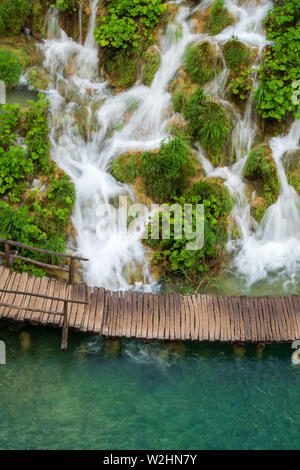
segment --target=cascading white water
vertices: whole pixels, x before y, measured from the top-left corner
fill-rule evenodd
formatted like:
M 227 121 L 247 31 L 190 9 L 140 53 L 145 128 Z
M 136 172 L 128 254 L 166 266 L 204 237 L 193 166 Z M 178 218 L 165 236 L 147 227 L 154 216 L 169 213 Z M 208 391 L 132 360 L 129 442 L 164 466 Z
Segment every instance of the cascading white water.
M 141 233 L 137 231 L 127 234 L 120 228 L 112 230 L 109 235 L 101 227 L 98 209 L 101 204 L 107 206 L 111 200 L 123 194 L 135 199 L 131 188 L 117 182 L 107 171 L 114 157 L 129 150 L 147 150 L 159 147 L 161 140 L 168 137 L 168 124 L 174 113 L 171 106 L 171 97 L 167 90 L 169 84 L 181 64 L 183 53 L 188 43 L 198 40 L 210 40 L 219 48 L 222 44 L 234 36 L 249 46 L 257 48 L 260 54 L 266 42 L 261 22 L 273 4 L 268 0 L 250 1 L 239 4 L 238 0 L 225 0 L 227 8 L 234 15 L 235 23 L 214 37 L 204 34 L 192 34 L 188 20 L 189 14 L 197 10 L 206 10 L 214 0 L 205 0 L 192 11 L 190 7 L 182 6 L 173 24 L 169 25 L 160 45 L 161 65 L 150 87 L 138 83 L 126 91 L 113 95 L 106 82 L 98 77 L 98 49 L 93 36 L 98 0 L 90 0 L 92 13 L 87 36 L 84 45 L 72 41 L 59 26 L 57 11 L 52 9 L 48 14 L 48 38 L 44 43 L 45 65 L 51 73 L 52 85 L 48 93 L 51 103 L 51 131 L 52 155 L 61 167 L 70 175 L 76 186 L 77 199 L 73 216 L 73 222 L 77 232 L 77 252 L 91 260 L 84 269 L 85 281 L 90 285 L 100 285 L 110 289 L 127 288 L 134 280 L 132 273 L 143 271 L 145 284 L 153 282 L 148 268 L 145 250 L 141 242 Z M 282 185 L 282 192 L 276 204 L 270 208 L 260 226 L 253 233 L 254 222 L 250 215 L 250 208 L 243 181 L 243 169 L 247 155 L 254 141 L 256 126 L 252 114 L 252 100 L 250 96 L 243 117 L 234 112 L 236 124 L 232 134 L 232 146 L 238 161 L 230 167 L 215 168 L 206 160 L 199 146 L 199 155 L 208 176 L 221 176 L 237 201 L 232 213 L 241 231 L 241 240 L 228 243 L 228 250 L 234 253 L 233 266 L 237 273 L 246 277 L 250 284 L 266 276 L 269 271 L 282 270 L 292 276 L 300 259 L 300 236 L 295 252 L 289 226 L 300 227 L 299 214 L 297 210 L 298 196 L 287 183 L 281 160 L 283 153 L 296 146 L 299 127 L 296 123 L 287 137 L 274 139 L 270 142 Z M 205 87 L 206 92 L 225 104 L 230 105 L 224 100 L 227 72 L 225 61 L 223 71 Z M 83 131 L 79 129 L 78 114 L 84 116 Z M 272 252 L 272 242 L 276 242 L 277 258 Z M 287 224 L 284 229 L 278 229 L 278 224 Z M 182 34 L 175 34 L 179 27 Z M 291 256 L 294 252 L 294 263 Z

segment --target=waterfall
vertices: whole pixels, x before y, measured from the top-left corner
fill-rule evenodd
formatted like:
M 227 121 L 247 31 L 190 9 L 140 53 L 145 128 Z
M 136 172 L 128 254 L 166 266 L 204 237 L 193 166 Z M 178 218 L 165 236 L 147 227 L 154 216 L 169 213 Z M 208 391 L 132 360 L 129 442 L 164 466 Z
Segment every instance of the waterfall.
M 101 286 L 112 289 L 127 289 L 138 280 L 146 289 L 154 288 L 145 250 L 141 240 L 141 232 L 135 230 L 126 235 L 121 228 L 115 229 L 108 235 L 102 225 L 98 210 L 100 205 L 105 206 L 109 212 L 110 202 L 121 195 L 126 195 L 134 201 L 136 197 L 131 188 L 116 181 L 108 171 L 111 163 L 116 156 L 131 150 L 143 151 L 158 148 L 162 139 L 168 138 L 168 124 L 174 115 L 168 87 L 180 66 L 185 48 L 191 41 L 204 40 L 211 41 L 221 53 L 221 46 L 234 36 L 248 46 L 258 48 L 258 57 L 254 68 L 258 66 L 262 51 L 266 43 L 262 22 L 272 4 L 269 0 L 239 2 L 235 0 L 225 0 L 226 6 L 236 21 L 214 37 L 207 34 L 192 34 L 189 16 L 197 10 L 204 10 L 213 4 L 213 0 L 204 0 L 199 6 L 192 8 L 181 4 L 177 17 L 168 26 L 159 46 L 161 57 L 161 64 L 150 87 L 138 82 L 129 89 L 114 95 L 104 79 L 99 78 L 98 47 L 93 37 L 99 0 L 90 0 L 91 16 L 85 42 L 82 46 L 82 32 L 78 43 L 69 38 L 59 25 L 57 9 L 51 9 L 47 15 L 48 37 L 42 46 L 45 57 L 45 67 L 51 72 L 52 84 L 47 93 L 51 103 L 50 136 L 53 157 L 61 168 L 69 174 L 75 185 L 77 197 L 73 215 L 73 223 L 77 233 L 76 248 L 79 255 L 89 258 L 83 273 L 86 284 Z M 236 163 L 228 167 L 216 168 L 204 157 L 201 147 L 197 146 L 199 156 L 207 176 L 217 176 L 222 177 L 236 201 L 232 214 L 242 234 L 239 241 L 228 240 L 228 250 L 233 256 L 231 267 L 238 275 L 245 276 L 249 285 L 275 271 L 294 276 L 300 260 L 300 218 L 298 209 L 299 197 L 288 184 L 282 164 L 283 154 L 296 148 L 299 137 L 299 123 L 294 124 L 288 136 L 271 139 L 270 146 L 277 165 L 281 186 L 281 193 L 277 202 L 269 208 L 260 226 L 253 221 L 243 179 L 243 168 L 256 135 L 256 125 L 253 115 L 252 94 L 249 98 L 242 116 L 224 99 L 226 81 L 229 73 L 223 57 L 224 70 L 205 86 L 205 91 L 227 106 L 231 106 L 235 124 L 232 134 L 232 147 L 237 158 Z M 125 119 L 131 103 L 135 103 L 135 110 Z M 140 220 L 142 225 L 149 214 L 143 214 Z M 133 273 L 140 273 L 139 279 L 134 279 Z M 79 19 L 81 32 L 81 9 Z M 179 28 L 182 34 L 175 34 Z M 253 81 L 257 80 L 253 71 Z

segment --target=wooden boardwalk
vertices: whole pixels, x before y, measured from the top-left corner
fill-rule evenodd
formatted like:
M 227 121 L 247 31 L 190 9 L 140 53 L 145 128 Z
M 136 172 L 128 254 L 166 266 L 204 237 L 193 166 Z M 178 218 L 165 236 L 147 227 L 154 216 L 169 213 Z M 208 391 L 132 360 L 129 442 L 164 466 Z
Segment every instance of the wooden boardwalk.
M 72 303 L 68 304 L 68 327 L 79 331 L 112 337 L 119 337 L 166 340 L 182 340 L 234 342 L 285 342 L 300 339 L 300 295 L 263 297 L 226 297 L 211 295 L 200 295 L 156 294 L 132 292 L 113 292 L 100 288 L 91 288 L 83 284 L 70 285 L 65 281 L 60 281 L 46 277 L 37 278 L 26 273 L 18 274 L 0 265 L 0 289 L 6 289 L 11 291 L 36 293 L 51 297 L 88 301 L 86 305 Z M 63 301 L 24 295 L 16 293 L 0 293 L 0 318 L 18 322 L 28 322 L 32 324 L 62 327 L 63 321 Z M 52 312 L 58 312 L 55 316 Z

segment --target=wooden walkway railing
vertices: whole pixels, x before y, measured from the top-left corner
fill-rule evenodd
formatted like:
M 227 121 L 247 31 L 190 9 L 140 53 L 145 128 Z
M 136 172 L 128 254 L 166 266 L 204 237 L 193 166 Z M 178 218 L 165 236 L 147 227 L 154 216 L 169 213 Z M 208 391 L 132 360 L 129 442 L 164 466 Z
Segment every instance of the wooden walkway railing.
M 75 260 L 84 261 L 89 261 L 88 259 L 72 255 L 61 253 L 54 252 L 35 247 L 30 246 L 14 241 L 6 239 L 0 237 L 0 243 L 3 243 L 4 247 L 4 252 L 0 250 L 0 255 L 5 256 L 5 263 L 7 268 L 12 267 L 13 263 L 15 259 L 21 260 L 35 265 L 49 269 L 55 270 L 59 270 L 69 272 L 69 284 L 74 284 L 75 266 Z M 55 256 L 69 259 L 69 266 L 66 267 L 62 266 L 57 266 L 52 264 L 48 264 L 40 261 L 18 255 L 18 253 L 16 250 L 10 251 L 10 246 L 13 246 L 25 249 L 31 251 L 39 252 L 51 256 Z

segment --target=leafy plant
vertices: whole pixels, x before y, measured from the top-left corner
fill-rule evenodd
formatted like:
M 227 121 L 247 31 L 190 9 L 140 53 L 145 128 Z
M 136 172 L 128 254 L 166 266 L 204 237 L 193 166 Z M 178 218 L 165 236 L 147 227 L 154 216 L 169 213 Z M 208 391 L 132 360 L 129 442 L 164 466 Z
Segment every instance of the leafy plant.
M 185 195 L 175 199 L 175 201 L 182 206 L 182 217 L 181 221 L 183 228 L 182 232 L 183 236 L 177 240 L 176 230 L 178 221 L 172 212 L 170 222 L 170 239 L 151 239 L 151 225 L 148 226 L 149 236 L 146 243 L 150 245 L 155 251 L 154 263 L 164 267 L 167 272 L 180 274 L 188 278 L 190 282 L 198 278 L 202 273 L 207 271 L 210 263 L 217 258 L 219 253 L 224 245 L 226 240 L 227 217 L 233 206 L 233 201 L 228 190 L 219 179 L 204 179 L 194 185 L 187 191 Z M 202 248 L 198 250 L 188 250 L 186 245 L 187 241 L 186 235 L 192 235 L 196 229 L 196 204 L 204 204 L 204 244 Z M 192 204 L 192 232 L 188 234 L 184 230 L 184 204 Z M 160 231 L 162 228 L 163 219 L 160 215 Z
M 296 118 L 300 116 L 299 104 L 293 102 L 292 97 L 294 92 L 293 83 L 299 78 L 300 58 L 300 38 L 299 33 L 300 5 L 298 0 L 293 0 L 283 1 L 276 0 L 274 7 L 268 14 L 265 20 L 265 24 L 267 29 L 267 38 L 271 43 L 264 52 L 264 60 L 259 70 L 259 85 L 255 97 L 257 105 L 257 109 L 263 118 L 270 118 L 280 120 L 286 117 L 287 113 L 293 112 Z
M 220 70 L 220 65 L 215 54 L 214 48 L 209 41 L 205 41 L 197 44 L 191 44 L 187 46 L 184 59 L 184 64 L 187 71 L 192 79 L 195 83 L 202 84 L 212 79 Z
M 60 10 L 58 11 L 64 12 L 69 10 L 74 12 L 77 11 L 79 4 L 81 0 L 56 0 L 56 4 L 52 4 L 51 7 L 56 7 Z
M 7 87 L 7 88 L 11 88 L 17 85 L 19 81 L 21 73 L 21 64 L 18 56 L 8 49 L 4 48 L 0 48 L 0 80 L 4 81 Z
M 161 0 L 136 0 L 133 2 L 130 0 L 106 0 L 106 14 L 103 16 L 95 29 L 94 34 L 96 41 L 103 47 L 108 47 L 116 49 L 122 48 L 125 49 L 130 46 L 135 47 L 139 46 L 139 41 L 144 37 L 151 40 L 153 36 L 153 30 L 166 10 L 166 7 Z
M 232 86 L 232 93 L 239 99 L 243 101 L 247 99 L 253 87 L 252 86 L 252 81 L 250 77 L 250 69 L 245 70 L 247 71 L 242 71 L 238 77 L 231 80 Z
M 233 19 L 224 5 L 224 0 L 216 0 L 213 4 L 209 17 L 207 18 L 206 25 L 207 28 L 211 33 L 213 35 L 219 34 L 222 30 L 233 23 Z

